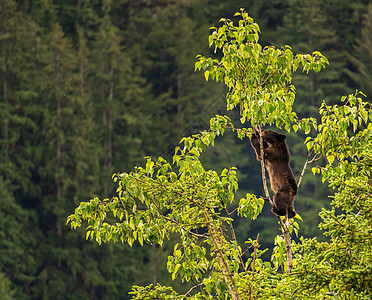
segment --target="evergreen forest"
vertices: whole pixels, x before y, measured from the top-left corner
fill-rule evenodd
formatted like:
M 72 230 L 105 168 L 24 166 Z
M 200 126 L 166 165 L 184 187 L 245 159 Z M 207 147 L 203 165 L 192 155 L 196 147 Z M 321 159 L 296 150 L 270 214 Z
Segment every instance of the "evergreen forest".
M 162 157 L 170 161 L 181 139 L 196 134 L 210 127 L 210 118 L 219 114 L 228 115 L 230 120 L 239 120 L 239 109 L 226 110 L 226 86 L 221 82 L 212 82 L 204 72 L 195 72 L 196 55 L 219 56 L 208 45 L 208 37 L 221 18 L 235 19 L 234 14 L 242 8 L 260 25 L 260 45 L 291 46 L 293 53 L 312 53 L 319 50 L 330 62 L 321 72 L 295 73 L 292 81 L 296 89 L 295 109 L 301 118 L 319 118 L 318 111 L 322 104 L 339 105 L 343 96 L 361 90 L 367 96 L 362 99 L 368 103 L 372 95 L 372 1 L 312 0 L 101 0 L 0 0 L 0 258 L 0 295 L 5 299 L 131 299 L 132 285 L 143 286 L 159 283 L 186 294 L 191 285 L 171 276 L 167 269 L 167 258 L 174 250 L 179 237 L 171 235 L 164 244 L 135 242 L 131 245 L 124 243 L 96 243 L 90 241 L 84 228 L 71 229 L 65 222 L 80 203 L 91 199 L 113 197 L 117 191 L 114 174 L 131 171 L 138 167 L 146 168 L 146 157 Z M 238 198 L 250 193 L 264 195 L 260 166 L 248 139 L 237 139 L 236 134 L 226 132 L 222 141 L 217 136 L 214 147 L 207 149 L 200 158 L 205 168 L 224 173 L 224 168 L 235 167 L 239 185 Z M 299 235 L 327 243 L 330 239 L 319 227 L 322 209 L 331 209 L 330 188 L 315 169 L 305 173 L 295 204 L 296 210 L 301 216 Z M 279 229 L 269 204 L 265 203 L 261 213 L 254 222 L 249 218 L 237 218 L 234 222 L 237 242 L 242 243 L 250 239 L 259 241 L 263 261 L 269 261 Z M 306 132 L 286 132 L 294 175 L 298 180 L 307 157 Z M 371 268 L 367 286 L 371 286 Z

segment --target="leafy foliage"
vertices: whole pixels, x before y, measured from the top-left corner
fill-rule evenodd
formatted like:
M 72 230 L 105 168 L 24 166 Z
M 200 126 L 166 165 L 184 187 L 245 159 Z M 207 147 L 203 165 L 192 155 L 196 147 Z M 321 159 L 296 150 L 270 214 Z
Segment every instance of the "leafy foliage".
M 302 283 L 302 288 L 328 294 L 344 299 L 354 298 L 361 299 L 368 299 L 371 295 L 371 251 L 372 245 L 369 237 L 371 233 L 371 194 L 372 190 L 370 176 L 371 169 L 372 113 L 369 103 L 365 103 L 358 95 L 343 96 L 344 105 L 327 106 L 324 102 L 319 111 L 322 116 L 322 123 L 318 125 L 319 132 L 315 140 L 309 140 L 307 145 L 327 158 L 328 163 L 324 166 L 313 168 L 313 173 L 322 173 L 322 180 L 328 182 L 329 186 L 336 190 L 332 203 L 334 207 L 330 210 L 323 210 L 320 214 L 323 221 L 319 226 L 332 240 L 328 243 L 318 243 L 315 238 L 303 241 L 302 250 L 303 255 L 301 268 L 297 271 Z M 337 213 L 335 208 L 340 208 L 342 212 Z
M 319 243 L 314 239 L 307 240 L 302 238 L 299 244 L 292 242 L 292 247 L 295 251 L 294 270 L 291 274 L 278 272 L 285 267 L 286 244 L 279 234 L 275 240 L 275 246 L 270 262 L 264 262 L 261 257 L 266 250 L 259 250 L 258 240 L 249 239 L 246 251 L 238 245 L 228 205 L 232 204 L 238 187 L 235 168 L 225 169 L 220 173 L 204 169 L 198 158 L 209 147 L 214 145 L 216 138 L 230 129 L 243 139 L 250 134 L 251 128 L 235 128 L 228 116 L 218 115 L 211 119 L 209 130 L 180 140 L 183 146 L 177 148 L 171 164 L 162 158 L 155 161 L 148 157 L 145 167 L 138 167 L 134 172 L 114 174 L 114 181 L 118 182 L 117 197 L 101 200 L 96 198 L 88 202 L 83 202 L 67 220 L 73 228 L 80 227 L 85 219 L 88 223 L 86 238 L 99 242 L 118 241 L 132 245 L 136 240 L 142 245 L 155 243 L 162 245 L 165 238 L 175 233 L 180 236 L 180 242 L 175 245 L 173 255 L 169 256 L 167 267 L 173 278 L 180 277 L 183 282 L 192 281 L 195 285 L 184 295 L 177 294 L 173 289 L 160 286 L 134 287 L 132 294 L 139 298 L 161 297 L 165 299 L 183 298 L 202 299 L 214 295 L 221 299 L 277 299 L 301 299 L 311 291 L 314 299 L 322 299 L 332 297 L 368 297 L 370 288 L 370 244 L 365 242 L 370 233 L 371 186 L 369 180 L 371 129 L 372 114 L 369 105 L 361 100 L 358 94 L 342 98 L 344 105 L 327 106 L 325 102 L 319 109 L 321 120 L 319 124 L 315 118 L 298 119 L 292 108 L 295 96 L 295 88 L 291 85 L 293 72 L 301 65 L 304 72 L 312 70 L 318 72 L 327 63 L 327 59 L 318 52 L 308 55 L 294 55 L 288 46 L 282 49 L 271 47 L 262 48 L 258 43 L 259 28 L 245 12 L 241 10 L 238 27 L 229 20 L 222 19 L 223 24 L 210 35 L 210 46 L 215 45 L 215 49 L 222 49 L 223 57 L 219 60 L 199 56 L 195 69 L 203 69 L 206 80 L 224 81 L 228 88 L 227 109 L 240 105 L 241 123 L 250 122 L 254 127 L 268 124 L 306 132 L 315 131 L 317 136 L 304 140 L 313 162 L 322 157 L 327 159 L 327 165 L 313 168 L 313 173 L 322 173 L 323 181 L 327 181 L 331 187 L 341 189 L 334 196 L 333 206 L 345 209 L 345 214 L 337 215 L 334 208 L 330 211 L 323 210 L 321 227 L 331 238 L 331 243 Z M 256 219 L 263 207 L 263 199 L 248 193 L 246 198 L 241 199 L 237 208 L 240 215 Z M 289 230 L 298 234 L 299 225 L 293 219 Z M 242 258 L 250 250 L 251 258 Z M 365 232 L 357 233 L 361 228 L 365 228 Z M 353 275 L 360 279 L 355 282 Z
M 222 48 L 223 56 L 220 60 L 199 56 L 199 60 L 195 65 L 196 69 L 204 68 L 206 81 L 210 76 L 217 81 L 224 81 L 229 90 L 227 97 L 227 109 L 230 110 L 240 105 L 241 122 L 250 121 L 253 126 L 273 124 L 280 128 L 285 124 L 287 129 L 296 118 L 296 114 L 291 110 L 295 97 L 295 89 L 292 83 L 293 74 L 301 64 L 304 72 L 314 71 L 318 72 L 329 62 L 320 52 L 316 51 L 312 54 L 299 54 L 295 56 L 289 46 L 279 49 L 271 46 L 262 48 L 258 41 L 259 26 L 244 12 L 234 14 L 242 17 L 237 27 L 230 20 L 220 19 L 225 23 L 210 35 L 209 42 L 210 46 L 215 45 L 215 51 Z
M 370 2 L 368 6 L 364 15 L 363 23 L 363 27 L 361 31 L 362 36 L 356 40 L 352 54 L 350 52 L 348 55 L 349 61 L 354 65 L 355 70 L 351 69 L 344 70 L 350 77 L 357 86 L 365 92 L 369 98 L 372 94 L 372 88 L 370 79 L 371 75 L 370 63 L 372 55 L 371 51 L 372 41 L 371 37 L 372 27 L 372 17 L 371 19 L 372 11 L 372 5 Z

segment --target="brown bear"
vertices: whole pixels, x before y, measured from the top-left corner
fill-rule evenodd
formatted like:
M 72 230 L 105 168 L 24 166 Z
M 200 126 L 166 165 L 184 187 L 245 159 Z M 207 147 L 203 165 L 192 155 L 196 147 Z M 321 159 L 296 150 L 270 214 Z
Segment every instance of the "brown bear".
M 262 130 L 263 145 L 263 149 L 265 165 L 269 175 L 272 191 L 274 192 L 273 201 L 274 206 L 271 211 L 278 216 L 284 216 L 287 214 L 289 218 L 293 218 L 296 214 L 294 207 L 294 199 L 297 192 L 297 185 L 291 168 L 289 164 L 290 159 L 290 155 L 286 140 L 286 135 L 270 130 Z M 255 151 L 259 161 L 261 161 L 260 140 L 259 133 L 256 129 L 251 137 L 251 144 Z

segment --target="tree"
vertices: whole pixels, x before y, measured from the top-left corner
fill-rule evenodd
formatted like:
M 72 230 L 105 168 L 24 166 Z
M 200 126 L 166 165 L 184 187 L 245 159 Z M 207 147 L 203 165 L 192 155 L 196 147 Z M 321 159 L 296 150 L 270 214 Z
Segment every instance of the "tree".
M 40 41 L 38 29 L 35 23 L 17 10 L 17 4 L 13 1 L 1 1 L 0 6 L 0 46 L 1 50 L 0 71 L 0 114 L 1 122 L 0 145 L 0 213 L 1 222 L 0 227 L 1 244 L 0 273 L 3 284 L 1 288 L 5 293 L 4 297 L 23 298 L 33 290 L 33 286 L 39 276 L 38 271 L 41 263 L 37 258 L 37 249 L 40 242 L 37 216 L 30 208 L 34 207 L 36 196 L 41 188 L 33 184 L 33 180 L 35 168 L 35 157 L 41 153 L 34 143 L 39 129 L 36 120 L 40 115 L 40 108 L 38 98 L 41 88 L 40 81 L 34 80 L 37 76 L 39 59 Z M 9 280 L 13 283 L 9 287 Z
M 364 16 L 363 27 L 361 31 L 361 39 L 357 39 L 354 47 L 355 51 L 353 55 L 348 55 L 349 59 L 354 66 L 356 71 L 350 70 L 346 70 L 347 73 L 353 81 L 360 88 L 370 97 L 372 94 L 371 78 L 372 78 L 371 66 L 372 62 L 372 40 L 371 36 L 372 32 L 372 4 L 369 4 L 367 12 Z
M 295 274 L 301 284 L 300 288 L 305 291 L 311 291 L 329 298 L 350 299 L 370 299 L 372 283 L 371 255 L 372 243 L 370 238 L 371 230 L 372 186 L 370 176 L 372 166 L 371 162 L 372 128 L 372 112 L 370 104 L 362 101 L 359 94 L 342 97 L 343 105 L 336 105 L 330 106 L 323 102 L 320 108 L 321 122 L 318 126 L 318 133 L 316 137 L 308 140 L 307 146 L 328 159 L 324 166 L 317 166 L 312 169 L 314 174 L 322 173 L 322 182 L 327 181 L 329 186 L 336 190 L 332 198 L 332 208 L 328 210 L 323 209 L 320 215 L 322 219 L 320 226 L 330 238 L 330 242 L 319 242 L 315 239 L 303 240 L 300 246 L 301 250 L 300 264 Z
M 78 298 L 123 298 L 132 284 L 147 285 L 150 281 L 170 285 L 182 295 L 193 285 L 166 282 L 159 271 L 162 260 L 174 246 L 176 233 L 165 246 L 133 247 L 110 244 L 102 246 L 85 241 L 82 231 L 69 231 L 60 224 L 80 201 L 106 193 L 113 185 L 107 178 L 115 170 L 131 170 L 135 164 L 145 165 L 141 158 L 151 153 L 153 157 L 169 154 L 168 161 L 172 162 L 173 146 L 184 135 L 188 136 L 209 127 L 209 119 L 217 112 L 224 115 L 224 94 L 221 83 L 204 82 L 202 72 L 193 73 L 195 54 L 207 53 L 207 26 L 218 23 L 219 17 L 231 13 L 240 7 L 241 1 L 173 0 L 151 1 L 143 0 L 103 1 L 21 0 L 3 0 L 0 4 L 0 214 L 0 274 L 3 291 L 17 299 L 65 297 Z M 325 96 L 328 104 L 339 103 L 339 96 L 333 95 L 336 82 L 339 95 L 352 87 L 352 81 L 343 80 L 344 57 L 336 66 L 334 49 L 343 49 L 335 54 L 348 52 L 358 59 L 357 65 L 350 58 L 351 71 L 363 74 L 368 63 L 368 16 L 364 0 L 353 1 L 339 0 L 321 3 L 316 1 L 255 1 L 250 1 L 249 12 L 259 20 L 261 28 L 267 28 L 259 38 L 262 46 L 283 40 L 293 46 L 293 52 L 309 53 L 317 49 L 329 57 L 332 67 L 311 76 L 295 74 L 296 98 L 294 109 L 298 117 L 307 116 L 309 99 L 314 95 L 308 88 L 314 82 L 316 103 L 310 110 L 319 123 L 321 119 L 317 109 Z M 260 167 L 246 138 L 236 139 L 236 132 L 226 128 L 224 135 L 215 139 L 214 147 L 208 147 L 200 157 L 203 168 L 221 174 L 226 166 L 235 166 L 240 188 L 234 195 L 235 199 L 246 198 L 246 192 L 263 195 Z M 362 272 L 357 264 L 345 263 L 346 269 L 334 263 L 344 260 L 337 254 L 358 251 L 360 256 L 346 257 L 352 261 L 369 262 L 361 255 L 370 248 L 368 240 L 356 250 L 337 242 L 351 238 L 336 235 L 330 231 L 328 236 L 317 237 L 317 241 L 329 241 L 324 244 L 312 242 L 303 251 L 314 270 L 321 265 L 327 266 L 322 272 L 323 282 L 311 271 L 301 270 L 309 288 L 327 285 L 325 271 L 337 277 L 350 278 L 346 273 L 352 266 L 354 274 Z M 231 215 L 238 244 L 242 246 L 249 236 L 254 246 L 242 257 L 244 262 L 257 246 L 255 269 L 261 268 L 257 258 L 261 249 L 269 248 L 261 257 L 263 261 L 271 258 L 271 248 L 276 247 L 273 262 L 283 261 L 283 237 L 274 238 L 277 219 L 271 215 L 268 202 L 256 220 Z M 316 212 L 329 205 L 327 198 L 332 192 L 319 174 L 305 173 L 295 205 L 302 217 L 301 234 L 307 237 L 319 236 L 314 229 L 320 221 Z M 307 133 L 291 130 L 288 139 L 292 155 L 292 165 L 298 179 L 307 156 L 307 149 L 302 142 L 309 136 L 315 138 L 317 134 L 314 129 Z M 110 159 L 109 121 L 104 124 L 102 105 L 105 101 L 107 113 L 112 108 L 112 155 Z M 368 79 L 349 74 L 369 95 Z M 340 251 L 329 252 L 334 261 L 321 260 L 323 245 Z M 235 126 L 240 120 L 239 107 L 227 113 Z M 291 25 L 290 35 L 284 37 L 281 31 L 275 30 L 280 24 Z M 359 220 L 353 226 L 368 234 L 368 228 Z M 265 288 L 266 277 L 255 274 L 253 282 L 260 280 Z M 64 62 L 57 72 L 55 57 L 59 55 Z M 299 266 L 300 253 L 294 252 L 295 269 Z M 235 201 L 226 207 L 231 213 L 239 205 Z M 324 157 L 316 163 L 323 168 L 327 163 Z M 113 168 L 102 169 L 104 162 L 108 166 L 111 159 Z M 300 287 L 299 283 L 287 278 L 292 286 Z M 56 74 L 61 74 L 61 84 L 56 84 Z M 110 84 L 114 86 L 112 100 L 109 92 Z M 57 99 L 61 108 L 58 123 Z M 359 166 L 360 174 L 369 166 Z M 332 278 L 330 289 L 338 282 Z M 171 164 L 177 174 L 178 166 Z M 216 57 L 222 58 L 218 48 Z M 310 293 L 302 287 L 306 296 Z M 196 293 L 194 288 L 188 295 Z
M 201 75 L 193 72 L 193 62 L 202 44 L 201 41 L 206 37 L 207 25 L 203 11 L 206 1 L 161 1 L 148 3 L 144 1 L 132 1 L 130 23 L 127 29 L 126 41 L 130 45 L 128 51 L 134 52 L 134 65 L 141 68 L 141 74 L 149 82 L 152 96 L 150 104 L 153 114 L 149 124 L 152 133 L 146 137 L 146 152 L 161 156 L 169 155 L 171 157 L 173 149 L 181 137 L 198 132 L 201 126 L 206 127 L 205 122 L 215 111 L 223 106 L 224 102 L 222 98 L 223 92 L 220 86 L 216 85 L 213 89 L 207 88 L 205 84 L 200 81 Z M 199 110 L 208 116 L 204 119 L 198 115 Z M 158 144 L 162 144 L 161 150 L 156 148 Z
M 269 284 L 268 274 L 276 274 L 278 283 L 285 281 L 286 275 L 279 276 L 276 271 L 287 259 L 280 254 L 287 253 L 288 265 L 283 267 L 290 272 L 293 267 L 289 231 L 297 231 L 298 223 L 292 220 L 290 225 L 279 218 L 286 239 L 276 238 L 277 247 L 272 257 L 274 266 L 263 262 L 260 257 L 264 251 L 259 250 L 258 239 L 248 241 L 252 248 L 252 259 L 242 258 L 245 252 L 237 243 L 228 204 L 234 202 L 234 194 L 238 187 L 235 168 L 225 169 L 220 174 L 211 170 L 205 170 L 199 160 L 200 155 L 210 146 L 214 145 L 215 139 L 229 130 L 236 132 L 241 139 L 252 134 L 252 128 L 236 128 L 227 116 L 216 116 L 210 120 L 209 130 L 181 140 L 184 147 L 177 148 L 173 160 L 173 166 L 162 158 L 155 161 L 148 157 L 145 168 L 138 168 L 133 172 L 114 175 L 115 181 L 119 183 L 118 196 L 101 200 L 97 198 L 82 203 L 68 219 L 74 229 L 81 225 L 83 220 L 88 220 L 88 229 L 86 237 L 97 242 L 120 241 L 132 245 L 136 240 L 140 243 L 155 243 L 162 245 L 164 239 L 175 233 L 180 234 L 181 242 L 175 245 L 173 256 L 168 257 L 168 269 L 172 274 L 172 278 L 179 276 L 182 280 L 197 283 L 184 296 L 188 296 L 194 293 L 194 297 L 216 294 L 221 298 L 229 296 L 233 299 L 238 299 L 244 295 L 252 298 L 258 295 L 269 295 L 270 291 L 264 292 L 264 285 Z M 219 60 L 200 56 L 195 68 L 204 70 L 206 81 L 210 78 L 220 81 L 224 81 L 228 88 L 227 101 L 227 109 L 232 109 L 239 106 L 242 124 L 250 123 L 254 127 L 261 128 L 268 123 L 288 129 L 310 131 L 312 125 L 316 128 L 315 119 L 298 119 L 292 108 L 295 96 L 295 88 L 291 85 L 293 73 L 301 64 L 304 71 L 308 72 L 312 69 L 317 72 L 328 62 L 320 53 L 294 55 L 289 47 L 279 49 L 272 47 L 262 48 L 258 42 L 259 27 L 244 11 L 236 14 L 241 17 L 237 27 L 229 20 L 223 19 L 221 28 L 215 28 L 209 39 L 210 45 L 223 50 L 223 57 Z M 264 203 L 264 199 L 248 193 L 246 198 L 241 199 L 238 208 L 239 215 L 255 219 L 261 211 Z M 157 286 L 153 290 L 151 286 L 146 288 L 135 287 L 132 293 L 140 298 L 168 294 L 173 296 L 177 293 L 171 289 Z M 120 220 L 117 222 L 109 222 L 108 215 Z M 283 291 L 290 294 L 290 288 L 283 286 Z M 265 182 L 266 197 L 270 198 Z M 201 288 L 201 292 L 195 294 L 196 288 Z M 224 233 L 228 228 L 229 234 Z
M 14 299 L 13 294 L 14 296 L 14 292 L 11 288 L 11 283 L 9 279 L 2 273 L 0 273 L 1 282 L 0 285 L 0 291 L 4 300 L 12 300 Z

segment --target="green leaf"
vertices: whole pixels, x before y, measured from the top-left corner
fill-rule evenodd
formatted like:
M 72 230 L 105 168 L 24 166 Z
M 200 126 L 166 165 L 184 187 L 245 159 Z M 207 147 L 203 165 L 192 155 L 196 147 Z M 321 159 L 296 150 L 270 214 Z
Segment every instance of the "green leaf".
M 302 217 L 297 213 L 294 217 L 295 218 L 300 220 L 303 221 Z
M 313 140 L 309 140 L 306 144 L 307 149 L 308 151 L 314 147 L 314 141 Z
M 204 74 L 206 81 L 208 81 L 210 72 L 208 70 L 204 72 Z

